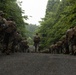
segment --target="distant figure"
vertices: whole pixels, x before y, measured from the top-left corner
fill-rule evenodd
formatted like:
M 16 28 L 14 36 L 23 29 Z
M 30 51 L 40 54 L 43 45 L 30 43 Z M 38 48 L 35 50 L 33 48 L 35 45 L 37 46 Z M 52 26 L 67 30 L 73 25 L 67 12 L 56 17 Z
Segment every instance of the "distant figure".
M 35 52 L 38 52 L 40 40 L 40 37 L 37 32 L 35 36 L 34 35 L 34 39 L 33 42 L 34 40 Z

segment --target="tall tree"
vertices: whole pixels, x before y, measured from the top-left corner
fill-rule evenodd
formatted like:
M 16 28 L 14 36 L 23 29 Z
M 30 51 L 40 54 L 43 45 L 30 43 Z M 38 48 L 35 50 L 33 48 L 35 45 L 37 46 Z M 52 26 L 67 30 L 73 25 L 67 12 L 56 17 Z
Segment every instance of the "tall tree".
M 45 16 L 40 23 L 41 25 L 40 30 L 41 34 L 45 34 L 47 36 L 42 40 L 44 40 L 43 45 L 46 46 L 50 45 L 51 44 L 56 42 L 57 41 L 65 34 L 66 30 L 72 26 L 74 26 L 76 23 L 76 18 L 75 20 L 76 14 L 76 0 L 72 1 L 73 0 L 60 0 L 62 1 L 58 0 L 48 0 L 46 12 L 46 15 Z

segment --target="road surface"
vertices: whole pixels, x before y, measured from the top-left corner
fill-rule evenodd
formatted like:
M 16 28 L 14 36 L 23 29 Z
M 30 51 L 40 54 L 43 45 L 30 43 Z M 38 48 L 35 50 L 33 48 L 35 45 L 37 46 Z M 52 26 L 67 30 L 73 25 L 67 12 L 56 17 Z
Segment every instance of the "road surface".
M 69 55 L 57 54 L 49 54 L 35 53 L 15 53 L 10 55 L 0 54 L 0 75 L 76 75 L 76 56 Z

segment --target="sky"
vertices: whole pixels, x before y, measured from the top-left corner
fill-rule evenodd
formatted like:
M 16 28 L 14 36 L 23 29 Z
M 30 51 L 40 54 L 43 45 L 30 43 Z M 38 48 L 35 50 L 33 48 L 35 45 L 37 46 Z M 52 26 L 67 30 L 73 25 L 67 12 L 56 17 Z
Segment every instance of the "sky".
M 40 22 L 42 17 L 43 19 L 45 17 L 45 13 L 48 0 L 19 0 L 17 1 L 22 1 L 22 5 L 21 3 L 22 6 L 21 7 L 24 11 L 25 9 L 25 15 L 29 15 L 28 16 L 29 19 L 25 22 L 28 22 L 30 24 L 34 24 L 39 25 L 39 20 Z

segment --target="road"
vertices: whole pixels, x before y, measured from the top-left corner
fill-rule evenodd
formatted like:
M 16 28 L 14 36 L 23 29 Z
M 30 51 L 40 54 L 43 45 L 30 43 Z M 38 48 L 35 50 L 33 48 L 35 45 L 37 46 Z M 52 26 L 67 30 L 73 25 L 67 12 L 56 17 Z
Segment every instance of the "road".
M 10 55 L 0 54 L 0 75 L 76 75 L 76 56 L 69 55 L 57 54 L 49 54 L 35 53 L 15 53 Z

